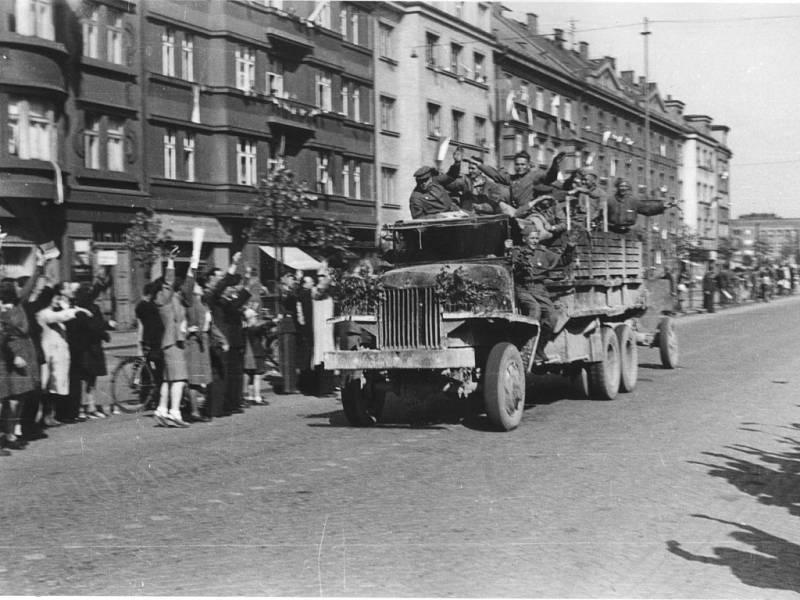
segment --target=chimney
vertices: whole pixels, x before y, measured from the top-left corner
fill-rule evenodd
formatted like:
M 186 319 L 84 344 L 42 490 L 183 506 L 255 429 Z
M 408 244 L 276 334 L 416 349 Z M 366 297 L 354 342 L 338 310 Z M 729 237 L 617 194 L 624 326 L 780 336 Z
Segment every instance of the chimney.
M 685 105 L 683 102 L 677 99 L 673 99 L 670 95 L 665 102 L 666 107 L 670 113 L 676 116 L 682 116 Z
M 632 85 L 634 81 L 634 71 L 630 70 L 626 70 L 628 71 L 622 71 L 620 74 L 622 81 L 630 85 Z
M 526 20 L 527 27 L 530 33 L 534 34 L 538 34 L 538 15 L 534 13 L 526 13 L 527 21 Z
M 616 71 L 616 60 L 614 57 L 608 56 L 603 57 L 605 58 L 606 62 L 610 63 L 612 70 Z
M 638 83 L 640 87 L 644 88 L 645 82 L 646 82 L 646 78 L 643 76 L 639 76 L 639 81 Z
M 563 33 L 564 33 L 563 29 L 555 28 L 554 31 L 554 40 L 556 44 L 559 48 L 563 48 L 564 37 Z
M 579 44 L 579 55 L 584 59 L 589 59 L 589 45 L 588 43 L 584 41 L 580 41 Z

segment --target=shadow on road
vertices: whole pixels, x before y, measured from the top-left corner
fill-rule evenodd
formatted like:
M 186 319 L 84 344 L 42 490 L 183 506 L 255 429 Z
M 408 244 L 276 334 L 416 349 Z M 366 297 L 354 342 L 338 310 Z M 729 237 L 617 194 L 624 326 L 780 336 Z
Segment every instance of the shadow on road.
M 741 444 L 726 447 L 727 452 L 703 452 L 717 462 L 689 461 L 707 467 L 711 476 L 723 478 L 742 492 L 757 498 L 760 504 L 784 508 L 793 516 L 800 516 L 800 440 L 785 436 L 777 439 L 779 443 L 787 446 L 786 452 L 772 452 Z M 666 543 L 670 552 L 687 560 L 727 567 L 745 584 L 761 588 L 782 589 L 800 592 L 800 545 L 745 524 L 715 518 L 700 514 L 691 515 L 729 525 L 738 528 L 729 535 L 738 542 L 751 545 L 755 553 L 727 547 L 714 547 L 714 556 L 697 555 L 683 549 L 677 541 L 672 540 Z M 797 423 L 792 430 L 800 429 Z M 748 422 L 741 425 L 753 425 Z
M 735 576 L 743 583 L 754 587 L 795 591 L 800 591 L 800 546 L 752 526 L 714 518 L 705 515 L 697 514 L 692 516 L 711 520 L 739 528 L 730 534 L 731 538 L 741 543 L 751 545 L 755 553 L 722 546 L 713 548 L 714 556 L 698 555 L 683 549 L 677 541 L 671 540 L 667 542 L 667 549 L 673 554 L 689 561 L 728 567 Z

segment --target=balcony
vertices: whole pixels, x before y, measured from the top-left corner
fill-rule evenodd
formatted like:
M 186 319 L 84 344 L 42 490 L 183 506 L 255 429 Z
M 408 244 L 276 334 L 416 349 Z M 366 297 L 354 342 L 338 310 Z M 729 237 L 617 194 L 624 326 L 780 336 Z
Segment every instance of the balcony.
M 267 123 L 272 127 L 279 127 L 290 128 L 307 132 L 314 132 L 317 128 L 314 118 L 323 112 L 318 108 L 304 103 L 294 99 L 281 97 L 277 95 L 265 96 L 267 111 Z

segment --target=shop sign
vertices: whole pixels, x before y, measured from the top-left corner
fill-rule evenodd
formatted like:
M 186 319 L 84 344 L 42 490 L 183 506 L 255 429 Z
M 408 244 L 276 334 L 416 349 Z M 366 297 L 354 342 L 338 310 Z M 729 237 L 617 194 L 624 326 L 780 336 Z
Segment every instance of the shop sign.
M 118 263 L 118 254 L 116 250 L 98 250 L 96 254 L 97 264 L 100 266 L 116 266 Z

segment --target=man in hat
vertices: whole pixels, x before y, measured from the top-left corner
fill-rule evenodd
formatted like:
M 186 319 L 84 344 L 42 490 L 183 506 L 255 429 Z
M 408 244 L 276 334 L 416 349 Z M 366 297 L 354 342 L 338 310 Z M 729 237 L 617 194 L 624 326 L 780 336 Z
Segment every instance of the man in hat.
M 553 338 L 566 324 L 568 317 L 562 310 L 556 309 L 543 282 L 553 270 L 569 265 L 573 260 L 574 244 L 568 241 L 562 250 L 554 251 L 540 244 L 539 230 L 531 224 L 523 230 L 524 244 L 513 249 L 511 255 L 515 286 L 515 299 L 521 313 L 540 320 L 541 330 L 536 355 L 538 361 L 547 361 L 543 351 L 547 342 Z
M 557 179 L 560 164 L 566 154 L 562 152 L 557 154 L 546 171 L 542 172 L 538 169 L 532 169 L 530 154 L 524 150 L 514 155 L 514 174 L 510 176 L 502 171 L 486 166 L 479 166 L 480 170 L 484 172 L 490 179 L 509 188 L 509 204 L 514 209 L 529 203 L 537 197 L 542 195 L 551 193 L 554 189 L 552 185 Z
M 480 156 L 464 157 L 461 149 L 457 148 L 453 155 L 454 162 L 446 174 L 454 181 L 445 187 L 449 192 L 460 194 L 460 208 L 468 213 L 483 214 L 494 214 L 499 212 L 499 204 L 503 199 L 503 195 L 499 185 L 488 179 L 478 167 L 483 165 L 483 160 Z M 466 162 L 468 166 L 466 175 L 461 175 L 461 164 Z
M 604 191 L 598 187 L 598 179 L 596 171 L 590 166 L 585 166 L 577 169 L 564 183 L 563 188 L 569 197 L 572 220 L 578 228 L 586 226 L 587 214 L 590 225 L 602 217 L 603 208 L 608 200 Z
M 638 215 L 651 216 L 661 214 L 674 204 L 665 204 L 662 200 L 637 198 L 633 193 L 630 181 L 620 178 L 615 182 L 616 192 L 608 202 L 608 229 L 617 233 L 627 233 L 633 229 L 636 224 Z
M 453 201 L 449 193 L 444 186 L 452 183 L 453 179 L 446 174 L 440 174 L 434 167 L 423 166 L 415 171 L 413 175 L 416 181 L 416 185 L 409 199 L 410 210 L 412 219 L 431 218 L 438 214 L 460 210 L 458 205 Z

